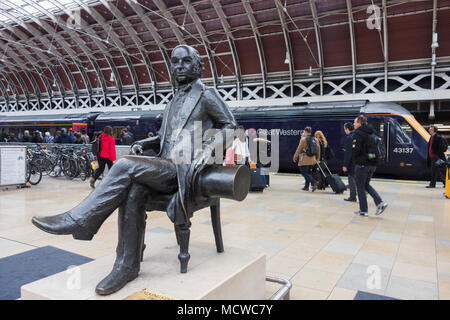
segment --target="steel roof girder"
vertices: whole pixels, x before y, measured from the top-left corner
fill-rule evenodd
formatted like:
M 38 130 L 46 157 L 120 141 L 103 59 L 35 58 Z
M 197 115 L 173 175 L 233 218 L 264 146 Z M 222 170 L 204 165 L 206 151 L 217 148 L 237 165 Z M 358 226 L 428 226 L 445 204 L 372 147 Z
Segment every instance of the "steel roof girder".
M 293 97 L 294 81 L 294 62 L 292 49 L 286 22 L 285 19 L 282 6 L 279 0 L 275 0 L 275 2 L 280 20 L 283 32 L 283 34 L 287 51 L 289 54 L 289 69 L 290 81 L 291 93 L 291 97 Z
M 354 21 L 352 9 L 352 4 L 351 0 L 346 0 L 348 15 L 348 20 L 350 35 L 351 45 L 352 65 L 352 69 L 353 81 L 352 79 L 353 87 L 352 91 L 354 95 L 356 92 L 356 68 L 357 62 L 356 49 L 355 36 L 354 25 Z
M 157 44 L 160 51 L 164 59 L 168 72 L 170 81 L 172 82 L 170 70 L 170 60 L 168 57 L 167 49 L 164 44 L 161 37 L 158 33 L 156 28 L 151 20 L 144 14 L 144 10 L 137 4 L 132 0 L 127 0 L 127 2 L 141 19 L 148 30 Z M 144 58 L 146 66 L 152 81 L 156 84 L 156 79 L 154 70 L 150 60 L 148 57 L 148 53 L 142 45 L 140 49 L 141 54 Z
M 223 28 L 224 28 L 231 51 L 232 56 L 236 74 L 237 81 L 240 82 L 242 81 L 241 71 L 239 61 L 239 59 L 235 45 L 233 35 L 232 35 L 230 26 L 227 20 L 220 3 L 219 0 L 212 0 L 212 3 L 215 10 L 218 15 L 221 22 Z
M 251 25 L 254 35 L 256 43 L 260 65 L 263 81 L 264 98 L 265 96 L 266 98 L 266 89 L 267 73 L 267 69 L 265 59 L 264 52 L 260 35 L 257 25 L 256 19 L 255 19 L 252 7 L 251 7 L 250 3 L 245 0 L 242 0 L 242 4 L 244 8 L 245 9 Z
M 316 7 L 315 0 L 310 0 L 310 5 L 313 18 L 314 22 L 314 26 L 316 39 L 318 56 L 319 60 L 320 80 L 320 90 L 322 96 L 323 94 L 323 71 L 324 65 L 323 52 L 323 48 L 320 30 L 319 20 Z
M 173 16 L 170 11 L 167 10 L 167 7 L 165 3 L 161 0 L 153 0 L 154 3 L 158 8 L 162 14 L 163 15 L 170 21 L 172 21 L 176 24 Z M 185 41 L 182 33 L 178 28 L 178 24 L 176 28 L 173 23 L 169 23 L 169 25 L 172 31 L 180 44 L 185 44 Z

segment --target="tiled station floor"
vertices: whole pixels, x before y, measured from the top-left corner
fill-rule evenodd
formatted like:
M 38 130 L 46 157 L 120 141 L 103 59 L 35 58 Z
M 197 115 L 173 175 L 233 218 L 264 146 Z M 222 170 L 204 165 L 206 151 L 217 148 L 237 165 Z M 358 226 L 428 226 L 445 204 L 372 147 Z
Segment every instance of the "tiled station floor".
M 440 183 L 436 189 L 425 189 L 426 182 L 408 182 L 389 180 L 377 180 L 372 183 L 389 206 L 382 215 L 376 217 L 373 202 L 369 197 L 369 217 L 354 216 L 358 204 L 342 201 L 349 194 L 335 195 L 330 191 L 302 192 L 303 178 L 297 175 L 271 175 L 271 186 L 262 193 L 250 193 L 243 202 L 222 200 L 222 229 L 225 247 L 231 246 L 263 251 L 267 258 L 267 274 L 292 280 L 291 299 L 353 299 L 359 291 L 372 293 L 400 299 L 450 299 L 450 200 L 445 199 Z M 52 246 L 95 259 L 115 253 L 117 238 L 117 215 L 113 214 L 105 223 L 92 241 L 78 241 L 69 236 L 50 235 L 34 227 L 30 222 L 32 215 L 51 215 L 61 213 L 79 203 L 91 190 L 87 181 L 45 177 L 40 184 L 27 189 L 9 190 L 0 190 L 0 258 L 44 246 Z M 167 242 L 176 241 L 171 223 L 164 213 L 155 212 L 148 215 L 146 239 L 167 238 Z M 208 209 L 196 213 L 192 221 L 191 241 L 211 242 L 211 250 L 215 250 L 214 242 Z M 279 284 L 267 282 L 266 292 L 267 299 L 279 288 Z

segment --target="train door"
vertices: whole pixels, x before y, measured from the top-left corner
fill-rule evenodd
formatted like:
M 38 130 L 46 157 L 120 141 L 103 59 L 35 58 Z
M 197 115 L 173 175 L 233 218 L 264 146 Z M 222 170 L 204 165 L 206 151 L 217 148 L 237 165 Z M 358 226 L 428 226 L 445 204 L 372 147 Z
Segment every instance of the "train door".
M 389 132 L 390 124 L 382 118 L 374 118 L 370 117 L 368 118 L 369 124 L 371 124 L 376 132 L 376 134 L 380 136 L 383 140 L 386 148 L 386 160 L 378 164 L 377 171 L 379 173 L 384 173 L 384 172 L 389 166 L 390 144 L 390 137 Z
M 413 142 L 413 129 L 405 119 L 398 117 L 400 118 L 393 118 L 387 119 L 389 131 L 389 148 L 387 148 L 387 153 L 389 164 L 389 173 L 396 175 L 399 172 L 407 172 L 415 170 L 418 166 L 414 162 L 414 156 L 415 148 Z

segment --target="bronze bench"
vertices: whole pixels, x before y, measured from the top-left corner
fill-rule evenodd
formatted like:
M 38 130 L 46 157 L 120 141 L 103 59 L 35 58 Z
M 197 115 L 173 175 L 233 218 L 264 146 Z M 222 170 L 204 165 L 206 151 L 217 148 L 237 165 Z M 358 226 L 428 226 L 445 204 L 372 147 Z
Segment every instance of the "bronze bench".
M 203 170 L 196 181 L 194 181 L 195 186 L 195 190 L 198 190 L 197 205 L 193 210 L 195 212 L 204 208 L 210 207 L 212 225 L 217 252 L 222 253 L 224 249 L 221 229 L 220 210 L 220 198 L 225 198 L 240 201 L 244 200 L 249 192 L 250 182 L 250 170 L 245 166 L 228 167 L 217 165 L 212 165 Z M 190 256 L 188 250 L 189 245 L 190 223 L 182 227 L 174 225 L 177 242 L 180 247 L 180 251 L 178 258 L 180 261 L 180 269 L 181 273 L 186 273 L 188 263 Z M 146 202 L 146 211 L 166 211 L 172 195 L 162 194 L 152 195 L 151 201 Z M 145 249 L 145 243 L 141 248 Z

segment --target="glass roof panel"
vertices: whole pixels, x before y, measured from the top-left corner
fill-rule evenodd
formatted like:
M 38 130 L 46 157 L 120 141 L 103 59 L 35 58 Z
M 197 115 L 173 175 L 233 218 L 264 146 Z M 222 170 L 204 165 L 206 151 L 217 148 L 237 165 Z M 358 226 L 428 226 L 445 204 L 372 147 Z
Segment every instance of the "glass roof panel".
M 77 2 L 81 2 L 90 5 L 98 3 L 98 0 L 0 0 L 0 22 L 5 23 L 13 23 L 18 21 L 12 21 L 16 19 L 24 20 L 28 20 L 31 15 L 37 17 L 42 17 L 46 11 L 52 14 L 58 14 L 63 13 L 61 8 L 73 9 L 79 7 Z M 41 11 L 37 9 L 41 7 Z

